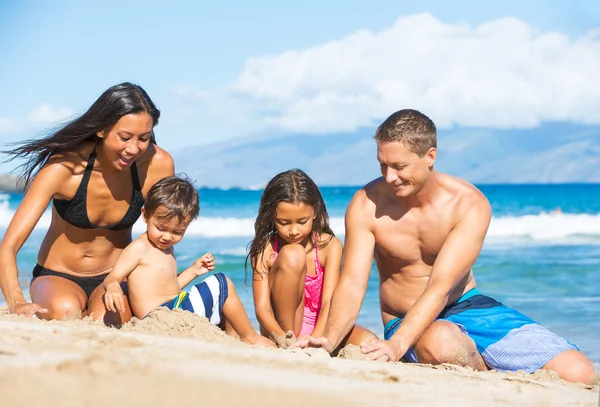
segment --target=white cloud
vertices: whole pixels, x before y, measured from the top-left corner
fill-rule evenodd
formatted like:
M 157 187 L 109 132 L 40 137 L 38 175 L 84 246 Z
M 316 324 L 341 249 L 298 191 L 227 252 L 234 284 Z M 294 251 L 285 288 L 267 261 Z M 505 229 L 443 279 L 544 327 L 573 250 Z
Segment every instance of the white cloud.
M 17 130 L 18 130 L 19 127 L 17 122 L 9 118 L 4 117 L 0 117 L 0 134 L 8 134 Z
M 573 39 L 556 32 L 539 32 L 522 21 L 510 18 L 496 20 L 474 27 L 463 24 L 446 24 L 427 14 L 399 18 L 393 27 L 377 32 L 362 30 L 339 40 L 302 50 L 290 51 L 278 55 L 250 58 L 234 84 L 227 91 L 229 97 L 252 104 L 259 119 L 265 124 L 289 130 L 314 132 L 351 131 L 360 126 L 373 126 L 393 112 L 402 108 L 417 108 L 429 115 L 441 127 L 454 125 L 496 127 L 533 127 L 544 121 L 570 121 L 600 125 L 600 39 L 597 32 Z
M 31 112 L 28 116 L 27 120 L 30 125 L 37 126 L 41 126 L 54 125 L 59 123 L 71 117 L 73 113 L 70 109 L 66 108 L 56 108 L 46 103 L 42 103 Z

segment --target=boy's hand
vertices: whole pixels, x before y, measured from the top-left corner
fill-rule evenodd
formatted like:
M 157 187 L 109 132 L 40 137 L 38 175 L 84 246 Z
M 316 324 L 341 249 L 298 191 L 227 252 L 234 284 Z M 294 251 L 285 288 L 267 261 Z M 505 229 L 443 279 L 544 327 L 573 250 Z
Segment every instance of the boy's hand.
M 104 296 L 104 302 L 107 310 L 113 312 L 118 312 L 122 313 L 125 312 L 124 294 L 119 283 L 111 283 Z
M 195 261 L 193 266 L 197 271 L 197 276 L 199 276 L 209 272 L 215 269 L 215 265 L 216 263 L 214 258 L 211 253 L 207 253 Z

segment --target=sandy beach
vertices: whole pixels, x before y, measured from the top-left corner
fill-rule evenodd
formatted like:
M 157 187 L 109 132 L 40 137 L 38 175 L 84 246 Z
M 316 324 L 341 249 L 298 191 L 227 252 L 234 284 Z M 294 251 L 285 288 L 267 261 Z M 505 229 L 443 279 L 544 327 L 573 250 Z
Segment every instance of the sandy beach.
M 9 315 L 6 309 L 0 309 L 0 406 L 105 406 L 109 405 L 162 406 L 176 403 L 229 406 L 301 405 L 330 406 L 598 406 L 598 379 L 593 387 L 567 383 L 546 371 L 534 374 L 486 372 L 482 373 L 449 365 L 437 366 L 375 363 L 362 360 L 357 348 L 345 349 L 338 358 L 332 358 L 321 350 L 293 351 L 258 349 L 234 341 L 204 319 L 186 312 L 159 310 L 142 321 L 134 320 L 120 329 L 108 328 L 87 319 L 49 322 Z

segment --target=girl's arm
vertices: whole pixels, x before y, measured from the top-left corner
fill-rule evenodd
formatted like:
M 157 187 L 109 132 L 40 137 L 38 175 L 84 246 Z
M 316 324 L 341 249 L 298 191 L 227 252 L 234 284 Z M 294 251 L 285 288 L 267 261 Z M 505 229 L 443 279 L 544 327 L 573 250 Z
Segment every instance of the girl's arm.
M 341 241 L 334 236 L 329 243 L 329 248 L 325 262 L 323 289 L 321 301 L 321 310 L 313 332 L 311 336 L 315 337 L 319 337 L 323 336 L 329 312 L 332 295 L 335 288 L 339 280 L 341 260 L 342 260 L 342 246 Z
M 272 309 L 270 297 L 270 290 L 268 276 L 269 270 L 268 266 L 264 263 L 266 249 L 257 259 L 252 260 L 253 274 L 253 296 L 256 316 L 259 323 L 274 340 L 277 337 L 285 337 L 286 333 L 281 327 L 276 320 Z
M 52 164 L 44 167 L 36 174 L 21 203 L 15 213 L 8 227 L 0 244 L 0 287 L 5 298 L 10 312 L 31 317 L 35 313 L 44 313 L 48 311 L 36 304 L 27 303 L 19 285 L 17 263 L 17 254 L 48 206 L 52 197 L 59 193 L 59 188 L 66 183 L 72 172 L 61 164 Z

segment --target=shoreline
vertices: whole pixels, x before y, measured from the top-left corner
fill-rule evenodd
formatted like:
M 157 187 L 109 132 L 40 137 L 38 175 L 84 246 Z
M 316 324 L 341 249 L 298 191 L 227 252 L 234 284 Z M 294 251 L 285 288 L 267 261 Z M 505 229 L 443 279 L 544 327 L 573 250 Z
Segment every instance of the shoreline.
M 315 407 L 336 406 L 393 406 L 399 403 L 415 406 L 515 406 L 524 405 L 565 406 L 596 406 L 598 401 L 598 378 L 594 387 L 568 383 L 557 378 L 553 373 L 540 371 L 531 375 L 523 373 L 475 372 L 469 369 L 449 365 L 433 366 L 429 365 L 387 364 L 353 359 L 358 355 L 350 349 L 343 355 L 350 359 L 332 358 L 322 350 L 315 349 L 290 351 L 254 348 L 233 340 L 204 319 L 190 313 L 159 310 L 143 320 L 134 320 L 119 330 L 105 327 L 88 319 L 67 321 L 44 321 L 9 315 L 4 307 L 0 312 L 0 404 L 6 407 L 21 405 L 51 406 L 59 399 L 61 406 L 104 406 L 117 400 L 122 404 L 146 406 L 162 406 L 168 403 L 211 402 L 223 406 L 305 405 L 309 403 Z

